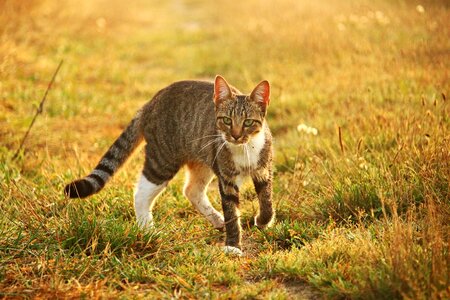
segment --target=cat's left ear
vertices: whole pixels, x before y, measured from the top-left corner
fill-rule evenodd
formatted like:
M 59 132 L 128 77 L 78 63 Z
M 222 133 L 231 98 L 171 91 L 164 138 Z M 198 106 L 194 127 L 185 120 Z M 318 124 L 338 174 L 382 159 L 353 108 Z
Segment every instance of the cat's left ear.
M 264 112 L 265 112 L 268 105 L 269 105 L 270 99 L 270 86 L 268 81 L 264 80 L 257 85 L 252 92 L 250 96 L 251 99 L 259 104 Z

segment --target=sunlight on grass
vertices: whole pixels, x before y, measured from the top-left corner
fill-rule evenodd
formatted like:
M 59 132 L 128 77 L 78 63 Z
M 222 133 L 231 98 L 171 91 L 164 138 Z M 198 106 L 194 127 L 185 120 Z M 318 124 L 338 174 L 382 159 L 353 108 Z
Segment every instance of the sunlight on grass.
M 181 298 L 246 299 L 382 298 L 449 299 L 450 191 L 449 46 L 449 5 L 444 1 L 291 1 L 208 1 L 196 0 L 152 1 L 137 0 L 127 1 L 5 1 L 0 1 L 0 209 L 0 293 L 1 297 L 68 298 Z M 250 225 L 258 205 L 251 184 L 241 190 L 245 257 L 235 259 L 222 254 L 223 234 L 212 228 L 181 194 L 183 172 L 177 175 L 155 206 L 156 229 L 144 234 L 134 224 L 132 189 L 144 158 L 140 150 L 102 192 L 85 200 L 65 200 L 62 191 L 64 184 L 87 173 L 128 123 L 133 114 L 160 89 L 179 79 L 212 79 L 217 74 L 222 74 L 245 93 L 263 78 L 271 81 L 272 91 L 268 120 L 275 139 L 274 199 L 278 213 L 275 226 L 262 232 Z M 62 58 L 65 62 L 18 160 L 12 159 L 57 65 Z M 215 207 L 220 208 L 219 194 L 214 187 L 208 193 Z

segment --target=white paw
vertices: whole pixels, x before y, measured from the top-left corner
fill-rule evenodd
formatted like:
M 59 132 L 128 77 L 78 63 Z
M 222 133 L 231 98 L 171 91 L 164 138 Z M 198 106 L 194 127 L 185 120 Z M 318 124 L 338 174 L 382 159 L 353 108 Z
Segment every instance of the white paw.
M 224 246 L 223 249 L 224 253 L 230 255 L 238 256 L 242 256 L 243 254 L 243 253 L 239 248 L 231 246 Z
M 153 219 L 148 218 L 146 219 L 145 219 L 142 218 L 137 220 L 137 223 L 140 229 L 144 231 L 149 230 L 154 228 L 154 224 Z

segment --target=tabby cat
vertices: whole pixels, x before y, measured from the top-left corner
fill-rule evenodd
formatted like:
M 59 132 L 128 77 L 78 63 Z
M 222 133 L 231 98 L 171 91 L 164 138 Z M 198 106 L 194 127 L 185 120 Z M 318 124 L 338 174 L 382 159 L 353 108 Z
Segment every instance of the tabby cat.
M 174 83 L 158 92 L 136 115 L 125 130 L 104 155 L 93 171 L 86 177 L 68 184 L 65 188 L 65 194 L 72 198 L 83 198 L 98 192 L 144 139 L 146 142 L 144 167 L 136 188 L 134 204 L 137 221 L 140 227 L 145 228 L 153 226 L 152 208 L 157 197 L 182 166 L 186 166 L 187 179 L 184 188 L 184 194 L 198 211 L 217 229 L 226 229 L 225 252 L 242 255 L 241 228 L 239 214 L 239 187 L 245 177 L 251 176 L 259 200 L 260 208 L 259 214 L 255 219 L 256 226 L 263 228 L 271 224 L 274 219 L 274 210 L 272 204 L 272 143 L 271 134 L 265 118 L 270 99 L 270 87 L 268 81 L 263 81 L 256 86 L 250 95 L 244 95 L 235 88 L 229 85 L 223 77 L 217 75 L 214 83 L 199 81 L 182 81 Z M 215 174 L 218 178 L 219 188 L 223 212 L 223 216 L 211 205 L 206 194 L 207 187 Z

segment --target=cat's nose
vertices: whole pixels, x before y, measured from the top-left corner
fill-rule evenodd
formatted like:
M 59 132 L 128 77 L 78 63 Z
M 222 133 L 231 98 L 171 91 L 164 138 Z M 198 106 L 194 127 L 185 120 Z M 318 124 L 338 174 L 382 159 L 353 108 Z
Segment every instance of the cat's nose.
M 231 132 L 231 136 L 235 139 L 234 140 L 238 141 L 236 140 L 240 140 L 238 139 L 242 136 L 240 134 L 232 133 Z
M 237 126 L 233 126 L 230 133 L 232 137 L 235 141 L 239 140 L 242 136 L 242 128 L 241 128 Z

